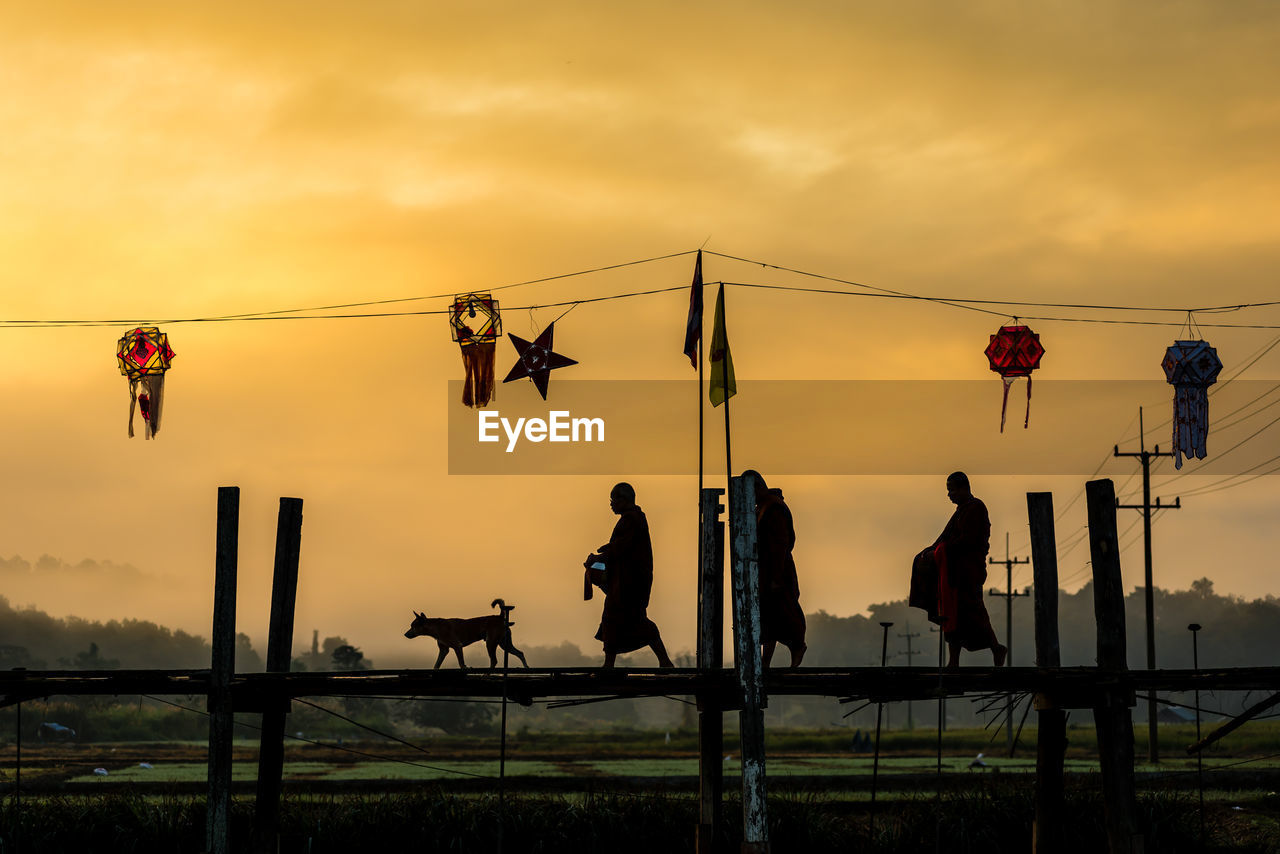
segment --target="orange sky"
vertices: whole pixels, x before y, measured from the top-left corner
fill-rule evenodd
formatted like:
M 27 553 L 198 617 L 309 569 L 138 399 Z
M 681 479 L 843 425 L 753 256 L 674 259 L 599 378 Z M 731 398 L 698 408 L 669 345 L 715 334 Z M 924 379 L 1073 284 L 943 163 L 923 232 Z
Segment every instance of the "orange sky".
M 446 423 L 462 364 L 442 317 L 166 324 L 176 353 L 159 440 L 126 439 L 127 392 L 111 350 L 130 323 L 463 292 L 694 249 L 710 250 L 921 295 L 1186 308 L 1274 299 L 1280 189 L 1280 11 L 1271 3 L 1072 4 L 978 3 L 614 4 L 228 3 L 59 2 L 6 10 L 0 30 L 4 98 L 0 100 L 0 289 L 4 319 L 109 319 L 103 327 L 0 330 L 11 358 L 0 382 L 9 413 L 0 422 L 9 486 L 0 502 L 0 555 L 133 565 L 57 584 L 14 579 L 11 600 L 96 619 L 139 617 L 206 634 L 211 610 L 215 495 L 220 484 L 243 487 L 240 629 L 265 637 L 276 504 L 284 494 L 306 500 L 297 636 L 344 634 L 376 661 L 420 652 L 401 637 L 412 609 L 457 616 L 480 614 L 495 595 L 519 605 L 517 639 L 532 644 L 573 640 L 589 651 L 600 607 L 579 600 L 580 559 L 609 535 L 612 476 L 448 476 Z M 950 429 L 938 418 L 931 452 L 953 462 L 932 475 L 780 476 L 796 518 L 803 607 L 844 615 L 905 594 L 909 556 L 934 537 L 950 511 L 940 478 L 949 470 L 1049 443 L 1100 463 L 1113 443 L 1132 449 L 1139 403 L 1150 427 L 1168 419 L 1169 394 L 1125 404 L 1085 432 L 1054 402 L 1050 380 L 1154 380 L 1177 327 L 1032 321 L 1047 348 L 1028 433 Z M 740 380 L 987 380 L 989 397 L 974 409 L 994 420 L 1000 388 L 981 351 L 1004 317 L 934 304 L 735 289 L 729 291 L 734 359 Z M 1155 526 L 1156 583 L 1178 589 L 1207 574 L 1222 591 L 1253 597 L 1273 591 L 1275 478 L 1191 498 Z M 556 348 L 581 364 L 553 374 L 551 405 L 560 380 L 677 380 L 693 376 L 680 352 L 687 295 L 679 292 L 580 306 L 556 325 Z M 633 476 L 658 555 L 652 612 L 674 650 L 693 645 L 694 477 Z M 510 307 L 689 284 L 690 256 L 502 292 Z M 1025 491 L 1053 489 L 1062 508 L 1080 492 L 1093 468 L 1059 476 L 974 476 L 993 513 L 993 550 L 1025 546 Z M 782 445 L 812 455 L 812 435 L 767 414 L 735 422 L 735 445 Z M 1231 375 L 1280 332 L 1204 327 Z M 705 279 L 815 286 L 822 282 L 709 255 Z M 921 399 L 878 414 L 914 441 L 930 405 Z M 530 338 L 563 309 L 505 313 L 506 330 Z M 1236 443 L 1275 417 L 1274 409 L 1210 438 L 1210 451 Z M 1254 309 L 1197 321 L 1280 326 L 1280 309 Z M 1170 480 L 1167 461 L 1155 477 L 1166 499 L 1217 478 Z M 1072 590 L 1085 579 L 1085 548 L 1063 555 L 1062 575 Z M 1280 375 L 1280 347 L 1240 376 L 1262 382 Z M 1124 553 L 1126 588 L 1141 582 L 1141 540 Z M 1085 524 L 1081 500 L 1058 523 L 1062 541 Z M 1108 469 L 1131 500 L 1137 485 L 1128 461 Z M 1088 316 L 1182 322 L 1181 315 L 1103 312 Z M 1275 427 L 1250 441 L 1258 462 L 1277 444 Z M 827 436 L 838 405 L 813 402 Z M 525 384 L 500 388 L 498 404 L 532 393 Z M 401 310 L 442 310 L 440 299 L 389 306 Z M 665 417 L 694 427 L 692 405 Z M 1087 313 L 1023 309 L 1020 314 L 1085 317 Z M 515 360 L 502 344 L 499 375 Z

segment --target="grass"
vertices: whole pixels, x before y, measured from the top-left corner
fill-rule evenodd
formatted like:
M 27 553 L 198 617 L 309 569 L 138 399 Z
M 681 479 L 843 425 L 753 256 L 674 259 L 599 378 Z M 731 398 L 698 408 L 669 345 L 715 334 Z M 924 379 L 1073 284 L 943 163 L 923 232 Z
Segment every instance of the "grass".
M 509 851 L 691 852 L 697 799 L 674 785 L 697 775 L 695 733 L 638 731 L 602 733 L 513 733 L 506 772 L 513 777 L 576 779 L 573 795 L 547 795 L 508 791 L 506 811 L 500 810 L 490 787 L 452 794 L 448 782 L 465 778 L 420 764 L 496 776 L 498 743 L 491 737 L 442 737 L 421 741 L 429 756 L 385 743 L 350 743 L 345 746 L 388 756 L 375 761 L 330 747 L 291 745 L 286 752 L 285 779 L 347 781 L 384 779 L 422 781 L 404 794 L 289 795 L 282 804 L 282 852 L 310 850 L 314 854 L 393 845 L 415 850 L 496 850 L 500 831 Z M 948 852 L 1021 852 L 1029 850 L 1034 732 L 1024 733 L 1022 750 L 1015 760 L 1001 757 L 1003 743 L 982 730 L 951 731 L 946 735 L 944 770 L 966 781 L 939 797 L 912 784 L 879 793 L 874 833 L 866 784 L 872 757 L 849 752 L 850 731 L 769 731 L 769 777 L 830 778 L 830 784 L 773 788 L 769 806 L 773 851 L 932 852 L 939 837 Z M 204 798 L 169 795 L 145 796 L 105 784 L 138 781 L 206 782 L 205 745 L 199 741 L 24 748 L 24 800 L 0 799 L 0 850 L 64 852 L 131 851 L 197 852 L 204 850 Z M 1269 790 L 1206 792 L 1209 851 L 1280 854 L 1280 797 Z M 1198 851 L 1199 815 L 1195 791 L 1143 791 L 1138 796 L 1150 852 Z M 1097 777 L 1068 780 L 1067 849 L 1106 850 Z M 936 733 L 886 732 L 879 766 L 882 778 L 935 771 Z M 1228 738 L 1220 750 L 1206 757 L 1206 768 L 1231 764 L 1243 755 L 1272 756 L 1280 743 L 1280 727 L 1262 721 L 1248 739 Z M 741 821 L 736 736 L 726 732 L 726 799 L 722 831 L 729 850 L 737 847 Z M 1096 770 L 1091 727 L 1069 731 L 1068 770 Z M 1195 764 L 1178 749 L 1194 735 L 1166 727 L 1164 772 L 1192 772 Z M 233 810 L 233 846 L 244 850 L 252 824 L 252 797 L 237 798 Z M 234 779 L 252 780 L 256 772 L 256 739 L 235 742 Z M 64 794 L 36 795 L 25 788 L 27 779 L 39 779 L 38 767 L 74 784 Z M 628 777 L 671 781 L 646 794 L 618 793 Z M 980 751 L 1000 773 L 967 770 L 967 764 Z M 862 776 L 861 787 L 843 786 L 836 777 Z M 1280 768 L 1273 757 L 1243 768 Z M 109 768 L 106 779 L 89 773 L 94 766 Z
M 284 767 L 284 779 L 337 781 L 416 780 L 449 780 L 464 776 L 497 777 L 497 759 L 473 760 L 404 756 L 403 761 L 288 761 Z M 558 761 L 535 759 L 508 759 L 505 769 L 507 776 L 574 779 L 629 778 L 696 778 L 699 760 L 692 756 L 674 757 L 613 758 Z M 104 786 L 137 781 L 197 783 L 207 780 L 207 765 L 202 762 L 159 762 L 149 769 L 134 765 L 119 768 L 108 765 L 109 777 L 96 776 L 88 768 L 65 779 L 72 785 Z M 770 778 L 864 776 L 872 774 L 873 760 L 868 757 L 808 756 L 771 756 L 766 763 Z M 987 769 L 969 769 L 970 757 L 943 757 L 943 774 L 976 777 L 998 774 L 1035 774 L 1035 759 L 1028 757 L 1010 758 L 986 757 Z M 887 756 L 881 757 L 877 770 L 882 777 L 904 774 L 933 774 L 937 768 L 936 756 Z M 1196 764 L 1191 760 L 1175 760 L 1156 765 L 1139 764 L 1135 770 L 1165 773 L 1193 773 Z M 1095 759 L 1066 759 L 1065 770 L 1076 773 L 1097 772 L 1100 767 Z M 233 762 L 233 780 L 255 780 L 256 761 Z M 724 775 L 737 778 L 742 770 L 736 755 L 723 762 Z M 1219 757 L 1204 761 L 1206 770 L 1233 765 L 1234 759 Z M 1252 770 L 1280 768 L 1280 760 L 1263 760 L 1244 766 Z
M 448 780 L 458 777 L 450 769 L 470 774 L 496 777 L 498 772 L 497 762 L 492 760 L 483 762 L 441 760 L 437 763 L 426 760 L 433 768 L 421 764 L 413 765 L 402 762 L 368 762 L 336 764 L 325 762 L 289 762 L 284 765 L 283 779 L 334 780 Z M 160 763 L 149 769 L 134 766 L 111 770 L 106 778 L 91 772 L 70 777 L 67 781 L 70 785 L 89 786 L 108 786 L 126 782 L 201 783 L 208 781 L 208 768 L 204 762 L 194 763 Z M 510 776 L 553 776 L 559 773 L 554 762 L 515 760 L 506 762 L 506 774 Z M 232 765 L 232 781 L 254 781 L 257 775 L 257 763 L 237 762 Z
M 281 812 L 281 851 L 340 852 L 394 846 L 403 850 L 497 850 L 500 836 L 510 852 L 692 852 L 698 805 L 692 797 L 669 797 L 660 792 L 639 795 L 591 794 L 574 797 L 507 795 L 505 805 L 489 795 L 464 797 L 429 788 L 413 794 L 365 796 L 313 796 L 285 798 Z M 873 830 L 869 804 L 800 793 L 769 798 L 770 836 L 775 854 L 858 850 L 878 853 L 933 851 L 938 840 L 954 854 L 1028 851 L 1033 810 L 1030 787 L 1010 781 L 997 783 L 987 776 L 983 785 L 963 794 L 907 797 L 878 805 Z M 107 795 L 73 798 L 58 796 L 23 802 L 19 812 L 9 800 L 0 806 L 5 851 L 17 841 L 23 850 L 47 852 L 196 852 L 204 850 L 204 807 L 202 799 Z M 1268 792 L 1231 804 L 1210 802 L 1206 825 L 1210 851 L 1267 854 L 1280 853 L 1280 799 Z M 1199 850 L 1199 820 L 1193 795 L 1174 794 L 1143 795 L 1138 803 L 1149 850 L 1177 854 Z M 1066 850 L 1105 850 L 1101 796 L 1088 788 L 1070 788 L 1062 840 Z M 251 798 L 232 804 L 232 850 L 246 850 L 252 822 Z M 735 798 L 728 798 L 719 830 L 728 851 L 738 848 L 741 810 Z
M 607 732 L 566 733 L 512 732 L 508 747 L 507 773 L 512 776 L 661 778 L 692 777 L 697 773 L 697 732 L 685 730 L 659 731 L 626 729 Z M 484 736 L 415 738 L 426 754 L 383 741 L 312 745 L 286 741 L 285 778 L 341 780 L 446 780 L 456 776 L 444 768 L 472 775 L 497 776 L 498 739 Z M 87 785 L 134 780 L 199 782 L 205 778 L 206 743 L 167 741 L 105 744 L 31 745 L 23 748 L 23 780 L 65 780 Z M 767 734 L 768 772 L 775 776 L 826 776 L 871 774 L 872 756 L 850 752 L 852 733 L 844 727 L 825 730 L 770 729 Z M 946 773 L 979 774 L 967 767 L 978 752 L 986 753 L 987 774 L 1032 772 L 1034 765 L 1034 730 L 1024 731 L 1017 758 L 1005 757 L 1003 738 L 992 741 L 991 733 L 980 729 L 952 730 L 945 733 L 943 765 Z M 1249 758 L 1242 770 L 1280 768 L 1280 721 L 1260 721 L 1238 730 L 1205 756 L 1205 767 L 1211 769 Z M 936 765 L 936 732 L 917 730 L 884 732 L 881 744 L 880 772 L 885 775 L 934 772 Z M 1162 727 L 1163 763 L 1145 764 L 1144 727 L 1135 725 L 1137 772 L 1194 772 L 1196 762 L 1180 748 L 1194 739 L 1194 725 Z M 1068 731 L 1067 769 L 1073 772 L 1098 769 L 1092 727 L 1081 726 Z M 256 770 L 257 739 L 239 739 L 234 745 L 234 778 L 251 780 Z M 725 772 L 734 777 L 739 771 L 737 738 L 731 730 L 725 733 Z M 12 762 L 0 764 L 0 781 L 12 778 Z M 374 762 L 345 748 L 387 757 Z M 91 774 L 94 767 L 105 767 L 111 774 L 104 779 Z M 137 767 L 143 760 L 156 766 L 150 770 Z

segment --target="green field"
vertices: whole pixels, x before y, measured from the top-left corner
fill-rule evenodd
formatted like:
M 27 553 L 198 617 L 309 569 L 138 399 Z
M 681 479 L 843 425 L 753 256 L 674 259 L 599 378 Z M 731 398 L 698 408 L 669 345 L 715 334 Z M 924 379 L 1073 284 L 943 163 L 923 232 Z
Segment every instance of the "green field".
M 342 852 L 363 848 L 370 841 L 420 850 L 496 850 L 499 826 L 510 851 L 691 852 L 696 814 L 697 737 L 693 731 L 620 731 L 576 733 L 512 732 L 508 743 L 506 804 L 495 799 L 499 742 L 488 736 L 421 738 L 413 746 L 382 740 L 308 744 L 286 741 L 281 851 Z M 873 756 L 852 753 L 849 730 L 771 730 L 767 737 L 770 824 L 774 853 L 862 850 L 876 852 L 931 851 L 940 837 L 947 851 L 995 853 L 1028 851 L 1033 803 L 1034 730 L 1027 730 L 1014 759 L 984 730 L 948 731 L 943 742 L 945 786 L 935 787 L 937 733 L 927 730 L 885 733 L 879 765 L 880 785 L 873 827 L 869 785 Z M 9 851 L 7 828 L 18 828 L 25 851 L 72 852 L 103 850 L 199 852 L 203 848 L 207 744 L 189 741 L 23 746 L 23 799 L 0 798 L 0 839 Z M 1267 780 L 1234 779 L 1235 789 L 1215 785 L 1232 774 L 1280 768 L 1280 726 L 1270 720 L 1242 730 L 1205 757 L 1208 851 L 1280 854 L 1280 798 Z M 1139 805 L 1152 852 L 1198 852 L 1200 820 L 1194 761 L 1180 750 L 1194 732 L 1163 730 L 1165 761 L 1156 766 L 1139 763 Z M 1067 796 L 1070 850 L 1105 850 L 1100 786 L 1091 727 L 1069 731 Z M 233 836 L 244 843 L 252 823 L 258 742 L 246 737 L 233 743 L 233 777 L 240 785 L 233 806 Z M 741 820 L 738 743 L 733 732 L 725 733 L 725 799 L 722 832 L 733 845 Z M 0 748 L 0 785 L 13 779 L 14 751 Z M 987 768 L 968 767 L 981 751 Z M 1140 737 L 1135 753 L 1146 753 Z

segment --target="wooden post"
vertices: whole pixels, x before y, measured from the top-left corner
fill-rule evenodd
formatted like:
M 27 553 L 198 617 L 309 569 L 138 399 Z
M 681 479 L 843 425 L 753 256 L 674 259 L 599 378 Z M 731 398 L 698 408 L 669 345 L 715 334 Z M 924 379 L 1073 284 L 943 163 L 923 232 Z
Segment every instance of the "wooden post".
M 303 499 L 281 497 L 278 520 L 266 666 L 268 673 L 287 673 L 290 668 L 299 562 Z M 289 700 L 270 697 L 262 716 L 255 816 L 254 849 L 262 854 L 273 854 L 277 849 L 279 802 L 282 787 L 283 743 L 286 715 L 289 709 Z
M 218 491 L 214 607 L 211 645 L 212 649 L 208 705 L 209 717 L 209 792 L 207 808 L 206 847 L 209 854 L 230 854 L 229 832 L 231 796 L 233 715 L 230 686 L 234 671 L 236 594 L 238 554 L 238 524 L 240 491 L 238 487 L 220 487 Z
M 743 836 L 742 851 L 746 854 L 762 854 L 769 851 L 767 817 L 763 711 L 766 703 L 763 684 L 758 586 L 758 564 L 754 477 L 732 477 L 730 483 L 730 516 L 733 562 L 733 595 L 735 630 L 735 664 L 742 693 L 743 707 L 740 713 L 743 799 Z
M 12 824 L 11 840 L 15 852 L 21 852 L 21 775 L 22 759 L 21 755 L 22 741 L 22 704 L 20 700 L 16 703 L 15 714 L 15 769 L 12 814 L 11 820 Z M 13 668 L 18 671 L 26 668 Z
M 723 718 L 717 687 L 719 673 L 723 666 L 723 580 L 724 524 L 721 519 L 723 488 L 705 488 L 701 490 L 700 511 L 697 665 L 703 678 L 703 689 L 698 696 L 700 813 L 696 841 L 697 854 L 709 854 L 715 850 L 716 830 L 720 824 L 723 788 Z
M 1097 632 L 1097 662 L 1100 675 L 1110 675 L 1119 686 L 1103 692 L 1094 709 L 1094 714 L 1104 795 L 1104 814 L 1111 854 L 1130 854 L 1143 851 L 1145 841 L 1139 830 L 1134 781 L 1134 748 L 1131 707 L 1134 703 L 1132 692 L 1125 684 L 1124 676 L 1127 670 L 1124 600 L 1116 528 L 1116 506 L 1114 485 L 1110 478 L 1087 482 L 1086 488 Z
M 1059 854 L 1062 850 L 1064 797 L 1065 711 L 1057 707 L 1056 699 L 1039 693 L 1035 698 L 1038 721 L 1035 819 L 1033 825 L 1033 854 Z M 1060 668 L 1058 614 L 1058 576 L 1052 493 L 1027 493 L 1027 501 L 1033 569 L 1035 660 L 1037 668 Z

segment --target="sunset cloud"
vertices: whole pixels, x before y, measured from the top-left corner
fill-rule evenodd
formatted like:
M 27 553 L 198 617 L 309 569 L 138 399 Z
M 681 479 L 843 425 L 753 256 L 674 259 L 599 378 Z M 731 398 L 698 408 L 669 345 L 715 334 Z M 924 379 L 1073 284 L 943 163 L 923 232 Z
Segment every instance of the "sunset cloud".
M 127 392 L 111 351 L 126 322 L 201 318 L 472 291 L 706 247 L 747 261 L 707 255 L 706 281 L 862 290 L 776 268 L 788 267 L 904 294 L 1175 308 L 1272 300 L 1280 245 L 1274 200 L 1280 196 L 1280 10 L 1272 3 L 887 3 L 589 3 L 95 2 L 23 4 L 0 27 L 0 154 L 3 319 L 95 319 L 104 327 L 5 329 L 7 415 L 0 430 L 12 483 L 0 508 L 12 534 L 4 553 L 133 564 L 146 579 L 175 574 L 193 584 L 180 627 L 200 632 L 211 591 L 213 499 L 217 486 L 238 483 L 246 492 L 241 628 L 263 635 L 275 499 L 291 494 L 307 500 L 298 633 L 343 634 L 375 656 L 408 607 L 463 614 L 499 595 L 521 603 L 526 639 L 535 644 L 588 640 L 599 615 L 572 598 L 575 566 L 608 535 L 608 476 L 449 477 L 447 384 L 463 371 L 442 316 L 174 324 L 165 430 L 154 444 L 124 438 Z M 987 380 L 1000 392 L 982 354 L 988 335 L 1014 314 L 1058 318 L 1065 310 L 947 304 L 729 287 L 732 348 L 740 380 Z M 950 506 L 932 479 L 811 476 L 783 485 L 795 511 L 803 606 L 843 614 L 903 595 L 908 556 L 943 523 Z M 693 379 L 680 353 L 687 291 L 564 307 L 550 304 L 689 284 L 693 259 L 688 256 L 499 292 L 507 331 L 528 337 L 556 319 L 556 339 L 582 380 Z M 1266 479 L 1186 503 L 1178 524 L 1157 526 L 1158 584 L 1184 587 L 1211 563 L 1219 591 L 1265 593 L 1266 525 L 1276 509 Z M 1162 379 L 1158 360 L 1178 328 L 1032 320 L 1046 344 L 1045 379 Z M 660 555 L 654 610 L 673 649 L 692 645 L 693 478 L 650 476 L 638 484 Z M 969 425 L 954 429 L 923 400 L 874 414 L 883 433 L 932 437 L 933 453 L 963 461 L 997 458 L 1019 440 Z M 1136 399 L 1084 432 L 1046 403 L 1030 429 L 1048 447 L 1106 434 L 1073 452 L 1092 459 L 1136 438 Z M 1017 543 L 1033 478 L 987 479 L 980 492 Z M 792 420 L 761 413 L 733 424 L 740 449 L 785 444 L 809 453 Z M 1207 328 L 1230 372 L 1271 343 L 1276 331 Z M 92 616 L 166 620 L 162 601 L 124 592 Z M 1280 325 L 1275 310 L 1195 317 L 1197 321 Z M 1148 442 L 1167 444 L 1163 398 L 1147 408 Z M 697 422 L 691 399 L 686 411 L 651 413 L 686 429 L 691 455 Z M 375 311 L 442 311 L 439 299 L 385 304 Z M 1265 354 L 1244 379 L 1275 377 L 1280 349 Z M 708 412 L 707 455 L 720 454 L 719 411 Z M 1209 561 L 1209 543 L 1231 542 L 1239 559 Z M 1085 478 L 1053 480 L 1065 506 Z M 55 614 L 84 604 L 51 596 L 37 604 Z M 842 412 L 859 402 L 814 403 L 814 411 Z M 1257 426 L 1212 439 L 1223 450 Z M 1233 512 L 1246 495 L 1262 516 Z M 1140 315 L 1181 324 L 1185 312 Z M 500 344 L 498 371 L 515 357 Z

